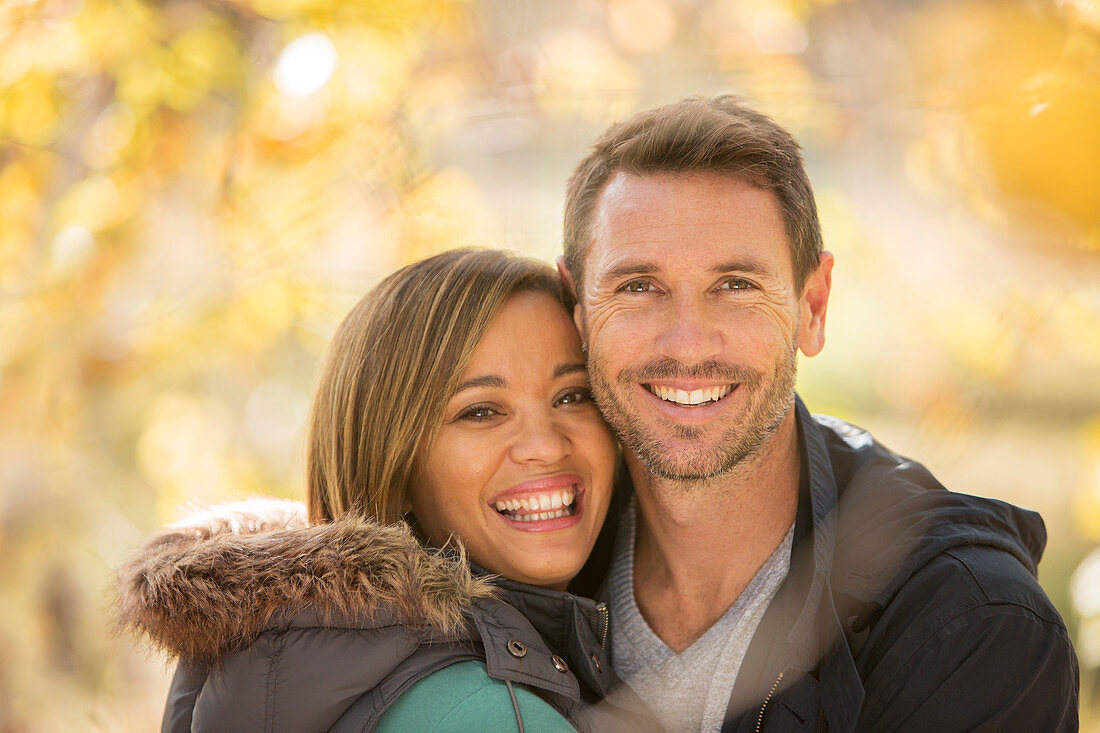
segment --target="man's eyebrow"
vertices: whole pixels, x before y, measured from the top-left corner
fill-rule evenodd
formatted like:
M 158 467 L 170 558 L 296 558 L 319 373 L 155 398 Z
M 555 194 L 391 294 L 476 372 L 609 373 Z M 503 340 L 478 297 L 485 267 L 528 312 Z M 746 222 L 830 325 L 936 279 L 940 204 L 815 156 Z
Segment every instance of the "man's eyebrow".
M 758 262 L 751 260 L 739 260 L 719 263 L 710 268 L 712 272 L 720 274 L 727 272 L 740 272 L 761 275 L 770 275 L 774 274 L 770 269 Z M 613 279 L 634 275 L 651 274 L 658 272 L 660 268 L 652 263 L 642 262 L 640 263 L 627 263 L 614 267 L 607 271 L 606 277 Z
M 586 368 L 585 364 L 581 362 L 577 362 L 573 363 L 567 363 L 559 364 L 555 369 L 553 375 L 555 379 L 568 375 L 580 372 L 584 372 Z
M 501 377 L 497 375 L 482 375 L 463 382 L 458 385 L 455 391 L 455 395 L 465 390 L 482 387 L 490 387 L 501 388 L 505 386 L 505 380 Z
M 658 267 L 652 263 L 640 262 L 642 263 L 627 263 L 616 266 L 607 271 L 605 276 L 613 279 L 631 275 L 646 274 L 651 274 L 658 271 Z
M 712 271 L 718 274 L 729 272 L 739 272 L 760 275 L 773 275 L 774 273 L 768 268 L 762 264 L 751 260 L 739 260 L 720 263 L 711 268 Z

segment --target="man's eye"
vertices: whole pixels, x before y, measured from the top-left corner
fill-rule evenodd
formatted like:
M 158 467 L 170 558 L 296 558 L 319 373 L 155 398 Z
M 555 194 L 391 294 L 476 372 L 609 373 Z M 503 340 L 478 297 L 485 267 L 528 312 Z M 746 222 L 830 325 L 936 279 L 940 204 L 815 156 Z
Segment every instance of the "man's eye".
M 592 400 L 591 392 L 587 389 L 575 389 L 567 392 L 560 396 L 555 402 L 555 406 L 565 404 L 580 404 L 588 402 Z
M 652 289 L 651 284 L 647 281 L 640 280 L 636 281 L 630 281 L 623 286 L 623 290 L 630 292 L 641 293 L 648 292 Z
M 730 290 L 746 290 L 753 289 L 755 286 L 750 281 L 740 278 L 731 278 L 723 283 L 722 288 Z
M 494 408 L 484 405 L 474 405 L 464 410 L 457 416 L 456 420 L 466 420 L 476 422 L 488 420 L 499 414 Z

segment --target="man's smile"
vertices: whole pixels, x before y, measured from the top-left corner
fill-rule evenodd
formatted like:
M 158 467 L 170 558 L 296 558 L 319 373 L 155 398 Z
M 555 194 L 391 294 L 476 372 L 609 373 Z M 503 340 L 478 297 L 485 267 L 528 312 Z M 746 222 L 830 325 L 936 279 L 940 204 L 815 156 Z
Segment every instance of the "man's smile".
M 707 387 L 685 388 L 653 383 L 643 383 L 643 387 L 660 399 L 684 407 L 692 407 L 716 403 L 729 394 L 736 388 L 738 384 L 726 384 Z

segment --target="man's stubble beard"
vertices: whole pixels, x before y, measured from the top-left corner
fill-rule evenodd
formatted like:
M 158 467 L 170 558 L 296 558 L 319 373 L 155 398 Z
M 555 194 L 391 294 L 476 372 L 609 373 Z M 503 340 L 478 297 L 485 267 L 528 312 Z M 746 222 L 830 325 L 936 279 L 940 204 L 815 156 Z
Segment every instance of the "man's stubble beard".
M 741 365 L 736 366 L 711 361 L 687 368 L 671 359 L 655 360 L 641 366 L 625 370 L 613 385 L 602 368 L 599 353 L 589 351 L 588 366 L 594 397 L 605 419 L 615 432 L 626 449 L 631 450 L 653 476 L 686 485 L 700 485 L 711 479 L 725 474 L 757 455 L 779 428 L 793 403 L 796 371 L 796 348 L 792 345 L 777 362 L 769 380 L 760 372 Z M 749 393 L 747 409 L 738 421 L 728 427 L 712 448 L 702 453 L 668 447 L 654 430 L 629 409 L 622 393 L 632 389 L 641 381 L 656 381 L 662 378 L 719 379 L 739 385 L 735 393 L 744 390 Z M 679 440 L 696 440 L 707 433 L 699 427 L 665 423 L 665 428 Z

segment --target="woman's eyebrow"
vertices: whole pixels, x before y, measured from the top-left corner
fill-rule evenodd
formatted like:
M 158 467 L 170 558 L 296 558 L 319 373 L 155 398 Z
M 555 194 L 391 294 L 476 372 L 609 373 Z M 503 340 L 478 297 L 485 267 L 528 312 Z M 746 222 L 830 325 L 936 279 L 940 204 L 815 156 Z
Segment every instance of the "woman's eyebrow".
M 470 379 L 459 384 L 456 389 L 455 394 L 468 389 L 483 387 L 503 388 L 506 384 L 502 376 L 494 375 L 484 375 Z
M 579 372 L 586 372 L 586 365 L 582 362 L 574 362 L 572 363 L 563 363 L 558 365 L 555 369 L 553 375 L 554 379 Z

